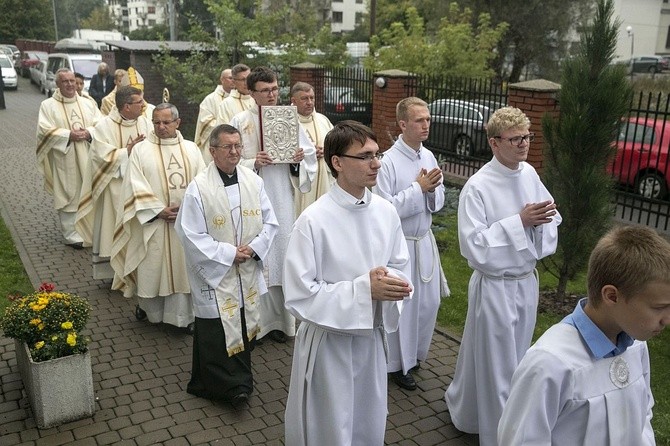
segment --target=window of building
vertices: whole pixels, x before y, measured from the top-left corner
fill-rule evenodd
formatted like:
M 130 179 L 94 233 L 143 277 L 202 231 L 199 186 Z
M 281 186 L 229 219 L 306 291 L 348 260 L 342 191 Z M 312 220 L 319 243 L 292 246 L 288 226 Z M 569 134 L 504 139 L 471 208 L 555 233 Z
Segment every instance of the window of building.
M 156 25 L 156 20 L 153 19 L 149 19 L 148 22 L 149 26 L 152 27 Z
M 332 0 L 333 3 L 341 3 L 344 1 L 342 0 Z
M 343 12 L 339 11 L 333 11 L 332 16 L 332 22 L 335 23 L 342 23 L 343 21 Z
M 360 25 L 362 21 L 363 15 L 363 13 L 361 12 L 356 12 L 355 15 L 355 23 L 356 25 Z
M 156 13 L 156 9 L 155 6 L 148 6 L 148 13 L 150 14 L 154 14 Z
M 358 4 L 362 4 L 363 2 L 363 0 L 356 0 L 357 5 Z
M 669 25 L 668 30 L 666 37 L 666 41 L 665 46 L 666 48 L 670 48 L 670 27 Z

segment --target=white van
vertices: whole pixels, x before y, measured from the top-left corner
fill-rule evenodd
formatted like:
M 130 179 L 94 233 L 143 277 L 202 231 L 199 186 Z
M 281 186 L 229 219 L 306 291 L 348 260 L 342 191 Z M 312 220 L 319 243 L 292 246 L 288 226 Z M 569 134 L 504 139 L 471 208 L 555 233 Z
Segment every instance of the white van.
M 50 97 L 56 89 L 55 80 L 55 74 L 58 69 L 63 68 L 68 68 L 74 72 L 81 73 L 85 79 L 85 85 L 84 89 L 88 90 L 91 77 L 97 73 L 98 65 L 102 62 L 102 58 L 100 54 L 83 54 L 53 53 L 48 55 L 46 78 L 46 88 L 47 96 Z

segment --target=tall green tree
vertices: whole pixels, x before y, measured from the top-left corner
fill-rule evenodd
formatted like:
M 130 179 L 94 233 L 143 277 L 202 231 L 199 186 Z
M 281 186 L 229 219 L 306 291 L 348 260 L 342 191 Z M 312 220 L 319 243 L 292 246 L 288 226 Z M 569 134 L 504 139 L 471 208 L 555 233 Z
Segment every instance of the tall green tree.
M 91 13 L 97 8 L 105 7 L 105 0 L 53 0 L 55 3 L 56 14 L 58 29 L 58 39 L 72 37 L 74 30 L 83 28 L 82 21 L 91 16 Z M 51 6 L 42 12 L 44 13 L 51 10 Z
M 373 70 L 395 68 L 419 74 L 438 75 L 449 75 L 469 77 L 490 77 L 494 74 L 490 67 L 490 62 L 494 55 L 494 49 L 507 28 L 505 24 L 499 24 L 494 27 L 488 14 L 480 14 L 474 26 L 472 12 L 469 8 L 462 9 L 455 3 L 451 3 L 448 14 L 442 19 L 435 35 L 431 37 L 426 33 L 424 21 L 415 7 L 407 7 L 404 22 L 395 22 L 372 38 L 370 44 L 370 56 L 365 59 L 365 66 Z
M 82 29 L 105 30 L 113 30 L 117 29 L 114 18 L 112 16 L 108 7 L 102 6 L 94 9 L 88 17 L 82 20 L 80 24 Z
M 54 38 L 54 25 L 50 0 L 35 0 L 31 1 L 19 0 L 0 0 L 0 42 L 7 43 L 13 43 L 18 39 L 35 39 L 50 40 Z
M 488 13 L 495 23 L 509 23 L 509 29 L 497 46 L 496 57 L 493 61 L 493 67 L 499 77 L 516 83 L 527 70 L 534 71 L 546 78 L 557 77 L 559 63 L 570 51 L 569 33 L 574 30 L 574 25 L 583 22 L 591 16 L 590 11 L 594 0 L 508 0 L 504 1 L 486 0 L 463 0 L 464 4 L 468 2 L 476 13 Z
M 547 166 L 545 170 L 547 187 L 551 191 L 563 219 L 559 229 L 557 255 L 544 262 L 558 279 L 558 295 L 563 298 L 568 281 L 585 268 L 591 251 L 598 240 L 607 230 L 612 216 L 613 180 L 606 172 L 606 167 L 614 153 L 611 143 L 616 134 L 619 123 L 629 110 L 631 90 L 623 67 L 612 65 L 617 41 L 618 20 L 613 20 L 613 0 L 598 0 L 594 23 L 582 35 L 578 55 L 565 63 L 559 98 L 561 106 L 559 118 L 545 116 L 543 122 Z

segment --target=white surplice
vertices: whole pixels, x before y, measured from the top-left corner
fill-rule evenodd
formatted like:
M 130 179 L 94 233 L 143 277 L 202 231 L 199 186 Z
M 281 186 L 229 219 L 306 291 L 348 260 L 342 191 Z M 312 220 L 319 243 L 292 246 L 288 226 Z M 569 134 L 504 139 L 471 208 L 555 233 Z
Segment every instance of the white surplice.
M 122 198 L 123 208 L 119 208 L 110 264 L 116 272 L 112 289 L 121 289 L 126 297 L 138 296 L 140 307 L 146 311 L 150 322 L 164 322 L 184 328 L 194 320 L 183 249 L 174 230 L 174 224 L 156 217 L 168 205 L 181 205 L 187 185 L 205 167 L 199 148 L 191 141 L 184 140 L 178 131 L 176 138 L 160 139 L 152 130 L 145 140 L 135 146 L 129 158 L 126 172 L 122 185 Z
M 279 229 L 264 265 L 267 270 L 270 295 L 261 300 L 261 337 L 274 330 L 279 330 L 290 336 L 295 335 L 295 319 L 285 310 L 283 294 L 281 290 L 282 280 L 282 273 L 288 240 L 295 218 L 294 195 L 297 191 L 304 192 L 309 191 L 316 172 L 316 153 L 315 148 L 302 128 L 299 128 L 299 146 L 304 149 L 304 159 L 300 162 L 298 178 L 290 175 L 290 164 L 274 164 L 262 167 L 257 172 L 264 180 L 267 193 L 279 223 Z M 239 130 L 244 147 L 240 164 L 253 170 L 256 155 L 261 149 L 258 106 L 254 105 L 251 109 L 235 115 L 229 124 Z
M 125 120 L 114 106 L 107 116 L 103 117 L 94 128 L 89 157 L 89 161 L 83 183 L 81 197 L 77 214 L 77 230 L 83 236 L 85 245 L 92 246 L 93 266 L 93 278 L 98 279 L 113 278 L 113 271 L 109 265 L 118 208 L 121 202 L 121 187 L 128 160 L 127 144 L 141 134 L 146 136 L 152 127 L 150 122 L 143 115 L 134 120 Z M 89 214 L 94 215 L 92 234 L 87 233 L 87 227 L 81 224 Z
M 362 205 L 335 183 L 329 192 L 304 211 L 296 222 L 289 242 L 284 271 L 284 285 L 287 308 L 301 323 L 296 336 L 289 392 L 285 415 L 286 444 L 292 446 L 315 445 L 349 445 L 374 446 L 383 444 L 387 411 L 387 378 L 383 331 L 396 331 L 403 301 L 377 301 L 371 299 L 369 271 L 375 267 L 386 266 L 391 274 L 409 281 L 410 270 L 409 255 L 397 213 L 390 203 L 366 190 Z
M 234 116 L 255 106 L 255 100 L 249 95 L 242 94 L 234 88 L 230 93 L 220 104 L 217 110 L 216 117 L 216 125 L 225 124 L 229 124 Z
M 385 154 L 377 180 L 377 185 L 373 191 L 392 203 L 398 212 L 409 250 L 412 268 L 412 280 L 414 287 L 414 298 L 404 306 L 397 332 L 389 335 L 389 355 L 388 372 L 401 371 L 405 374 L 420 361 L 426 361 L 440 303 L 440 293 L 442 274 L 439 254 L 435 240 L 431 230 L 432 214 L 439 211 L 444 205 L 444 186 L 440 185 L 434 192 L 423 193 L 420 186 L 416 180 L 422 168 L 428 171 L 439 167 L 433 153 L 421 146 L 418 151 L 407 146 L 401 136 Z
M 654 401 L 650 389 L 650 371 L 648 350 L 645 342 L 635 341 L 623 354 L 612 357 L 594 359 L 574 326 L 560 322 L 547 330 L 527 352 L 515 372 L 512 381 L 512 389 L 501 418 L 498 433 L 498 445 L 531 445 L 646 446 L 655 445 L 654 433 L 650 422 Z
M 218 85 L 215 90 L 204 98 L 199 107 L 199 112 L 196 125 L 194 141 L 201 151 L 204 160 L 207 165 L 212 159 L 209 151 L 209 138 L 212 131 L 217 125 L 217 116 L 218 110 L 222 102 L 228 95 L 221 85 Z
M 461 253 L 474 270 L 468 286 L 468 310 L 453 382 L 449 386 L 445 395 L 451 418 L 456 428 L 462 431 L 479 434 L 481 446 L 495 445 L 498 422 L 508 393 L 513 372 L 531 343 L 539 297 L 539 287 L 534 271 L 537 260 L 555 253 L 561 216 L 557 213 L 549 223 L 532 228 L 523 228 L 519 214 L 525 205 L 553 199 L 530 164 L 522 162 L 517 170 L 508 169 L 494 157 L 467 181 L 460 194 L 458 214 L 459 241 Z
M 38 143 L 36 154 L 38 166 L 44 177 L 44 187 L 54 198 L 54 208 L 59 212 L 62 233 L 67 243 L 81 242 L 82 238 L 75 231 L 75 215 L 79 203 L 84 173 L 88 162 L 89 142 L 85 141 L 73 142 L 69 141 L 71 130 L 86 129 L 91 133 L 101 116 L 96 104 L 85 98 L 76 95 L 71 98 L 63 97 L 58 88 L 51 98 L 44 100 L 41 104 L 38 117 L 37 138 Z M 92 220 L 87 224 L 92 227 Z

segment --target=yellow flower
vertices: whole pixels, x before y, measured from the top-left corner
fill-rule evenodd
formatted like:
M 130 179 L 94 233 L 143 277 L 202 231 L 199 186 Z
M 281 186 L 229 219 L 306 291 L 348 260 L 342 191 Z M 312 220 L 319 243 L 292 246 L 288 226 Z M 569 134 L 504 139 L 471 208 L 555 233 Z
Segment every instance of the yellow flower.
M 51 340 L 54 341 L 55 341 L 59 338 L 56 336 L 52 336 Z
M 76 333 L 72 332 L 67 335 L 67 339 L 66 341 L 68 345 L 72 346 L 72 347 L 76 345 L 76 341 L 77 337 Z
M 37 328 L 38 328 L 39 331 L 41 331 L 45 328 L 45 324 L 44 323 L 40 323 Z
M 31 319 L 30 322 L 31 325 L 35 325 L 39 326 L 41 324 L 41 320 L 38 318 L 34 318 L 36 319 Z
M 73 325 L 72 322 L 68 321 L 65 322 L 61 324 L 61 328 L 67 330 L 72 329 Z
M 40 349 L 45 345 L 44 341 L 40 341 L 35 344 L 35 349 L 39 350 Z

